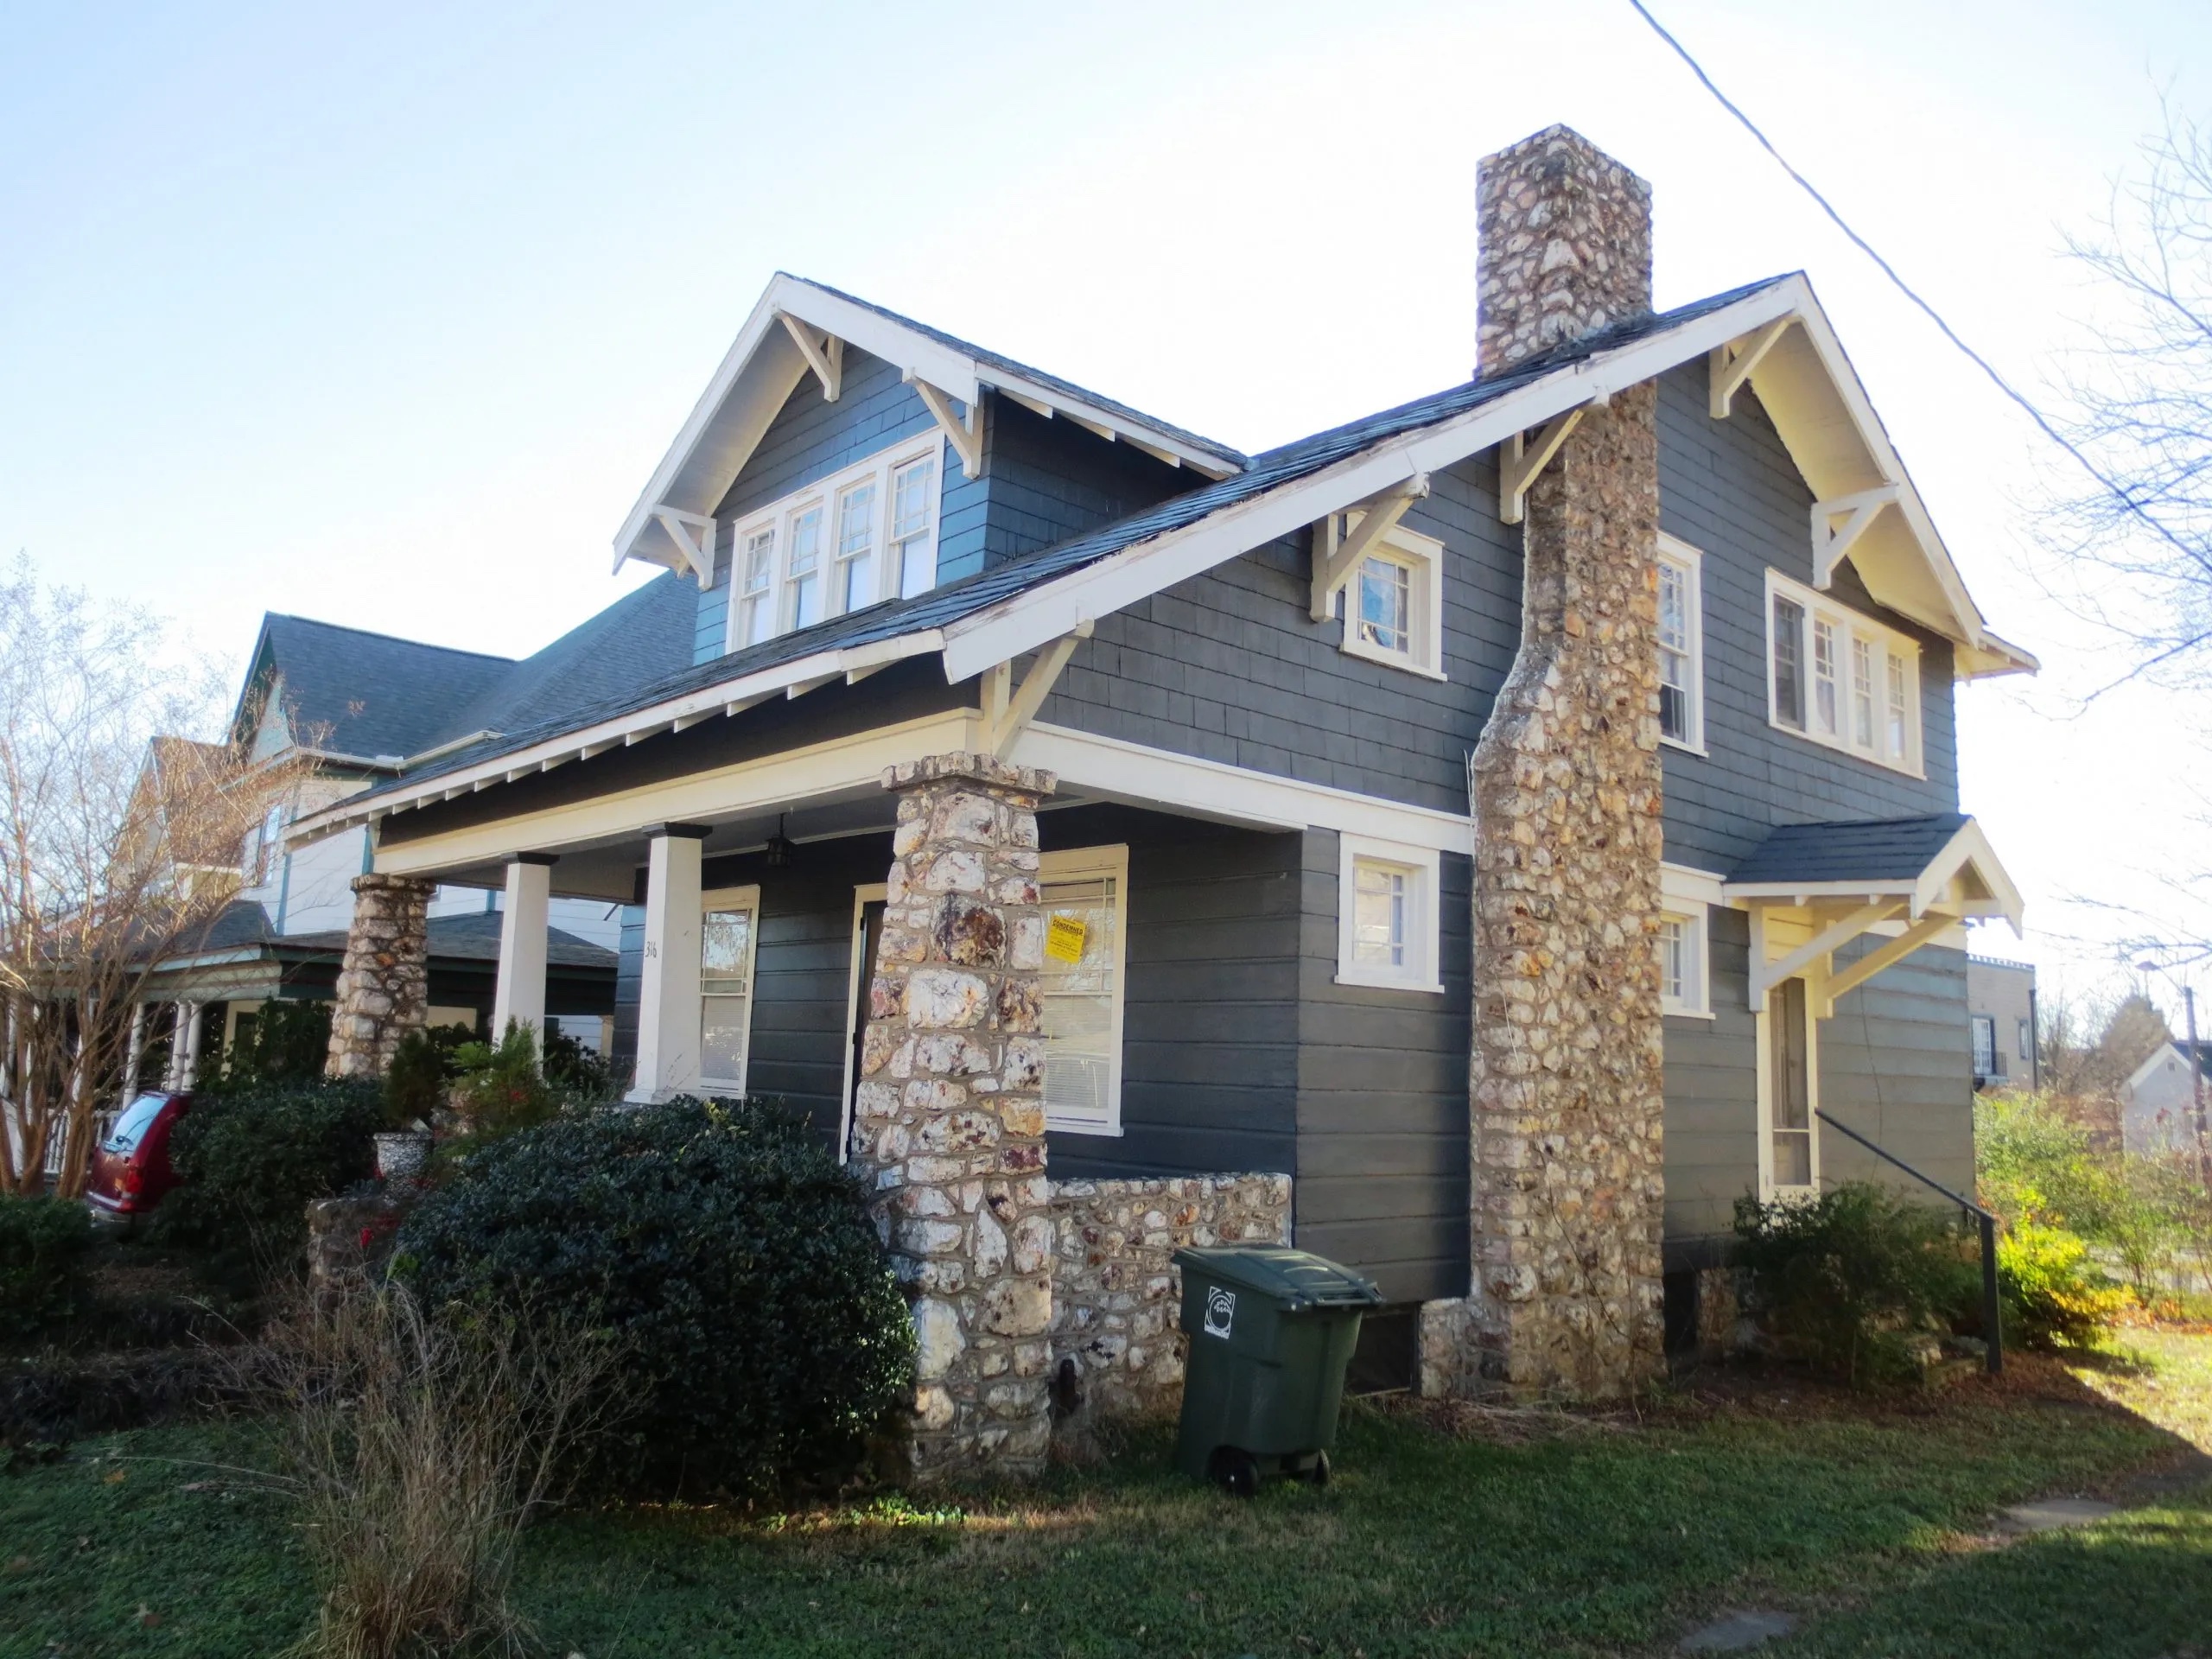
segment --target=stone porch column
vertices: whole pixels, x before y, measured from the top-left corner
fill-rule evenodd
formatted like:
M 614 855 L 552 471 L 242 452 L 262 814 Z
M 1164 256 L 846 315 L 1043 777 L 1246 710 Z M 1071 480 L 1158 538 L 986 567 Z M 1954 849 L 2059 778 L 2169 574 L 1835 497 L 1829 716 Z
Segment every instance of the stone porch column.
M 351 884 L 356 898 L 343 963 L 337 982 L 327 1072 L 331 1077 L 382 1077 L 403 1034 L 426 1027 L 428 1015 L 427 911 L 435 884 L 418 879 L 372 872 L 355 878 Z
M 659 1102 L 697 1091 L 700 1072 L 702 916 L 702 843 L 709 826 L 666 823 L 648 829 L 649 851 L 635 1077 L 627 1100 L 641 1104 Z
M 510 859 L 506 871 L 501 923 L 500 944 L 491 1033 L 494 1043 L 503 1039 L 511 1020 L 542 1032 L 545 1014 L 550 868 L 557 860 L 550 854 L 521 853 Z
M 1470 768 L 1475 823 L 1471 1090 L 1471 1294 L 1462 1310 L 1433 1304 L 1424 1336 L 1425 1389 L 1615 1397 L 1658 1374 L 1662 1364 L 1662 1034 L 1655 944 L 1662 845 L 1656 637 L 1657 499 L 1655 386 L 1645 383 L 1590 413 L 1535 484 L 1526 505 L 1522 641 Z M 1479 372 L 1486 377 L 1650 309 L 1649 187 L 1572 130 L 1554 126 L 1480 163 Z
M 900 796 L 881 944 L 870 988 L 851 1149 L 855 1163 L 878 1192 L 874 1211 L 910 1298 L 918 1339 L 918 1390 L 911 1446 L 915 1472 L 925 1478 L 978 1471 L 1026 1475 L 1041 1467 L 1049 1441 L 1048 1347 L 1055 1236 L 1045 1168 L 1040 983 L 1046 921 L 1039 902 L 1036 806 L 1055 786 L 1053 775 L 979 754 L 950 753 L 893 767 L 884 784 Z

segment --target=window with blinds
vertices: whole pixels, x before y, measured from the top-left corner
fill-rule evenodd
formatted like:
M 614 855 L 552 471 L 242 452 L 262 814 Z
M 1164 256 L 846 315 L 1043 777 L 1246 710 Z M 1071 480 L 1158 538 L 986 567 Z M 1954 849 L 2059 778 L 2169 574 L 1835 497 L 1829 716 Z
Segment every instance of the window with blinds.
M 1126 849 L 1117 848 L 1045 855 L 1039 892 L 1048 929 L 1041 988 L 1046 1046 L 1045 1102 L 1048 1128 L 1057 1130 L 1118 1135 L 1123 1006 Z

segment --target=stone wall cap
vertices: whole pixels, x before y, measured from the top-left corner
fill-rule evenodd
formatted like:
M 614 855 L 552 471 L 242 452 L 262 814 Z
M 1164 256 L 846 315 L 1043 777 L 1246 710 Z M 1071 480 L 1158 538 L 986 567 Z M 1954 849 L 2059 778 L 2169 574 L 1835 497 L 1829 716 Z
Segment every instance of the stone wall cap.
M 994 787 L 1042 796 L 1052 793 L 1057 785 L 1057 775 L 1049 770 L 1017 766 L 985 753 L 953 752 L 899 763 L 886 769 L 881 780 L 886 790 L 898 791 L 934 782 L 967 780 Z
M 419 890 L 425 893 L 434 892 L 437 884 L 434 881 L 417 877 L 372 871 L 356 876 L 350 883 L 351 890 L 357 893 L 373 892 L 406 893 Z

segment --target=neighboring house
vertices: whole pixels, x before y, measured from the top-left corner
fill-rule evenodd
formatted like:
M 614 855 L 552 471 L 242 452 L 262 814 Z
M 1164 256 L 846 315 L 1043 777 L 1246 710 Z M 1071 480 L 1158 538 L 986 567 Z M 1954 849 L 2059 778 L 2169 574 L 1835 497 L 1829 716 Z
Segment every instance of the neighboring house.
M 2134 1155 L 2151 1155 L 2176 1151 L 2196 1152 L 2198 1146 L 2198 1104 L 2202 1097 L 2212 1109 L 2212 1042 L 2195 1045 L 2195 1067 L 2191 1063 L 2191 1044 L 2178 1038 L 2160 1045 L 2126 1080 L 2120 1090 L 2121 1131 L 2126 1152 Z
M 1967 995 L 1973 1069 L 1976 1090 L 2003 1086 L 2032 1090 L 2039 1086 L 2038 1028 L 2035 969 L 2031 964 L 1969 955 L 1967 969 Z
M 334 996 L 355 905 L 351 882 L 371 866 L 368 836 L 356 831 L 288 849 L 286 828 L 435 754 L 450 718 L 491 720 L 543 696 L 547 680 L 575 668 L 538 657 L 522 664 L 289 616 L 265 616 L 233 714 L 230 740 L 283 780 L 238 855 L 244 887 L 193 957 L 166 965 L 148 987 L 164 1001 L 149 1034 L 170 1047 L 166 1082 L 182 1085 L 198 1074 L 203 1058 L 235 1043 L 270 999 L 327 1001 Z M 429 1019 L 431 1024 L 461 1024 L 490 1036 L 502 921 L 499 891 L 445 885 L 429 902 Z M 548 1015 L 560 1029 L 596 1051 L 610 1042 L 620 923 L 617 906 L 565 899 L 547 913 Z M 565 643 L 568 658 L 588 657 L 594 648 L 590 638 Z
M 1003 1236 L 919 1187 L 946 1159 L 896 1160 L 918 1110 L 917 1146 L 1026 1144 L 1014 1117 L 970 1123 L 1007 1079 L 885 1085 L 938 1049 L 871 1050 L 873 1024 L 920 1016 L 918 958 L 968 938 L 913 936 L 914 892 L 890 893 L 899 951 L 880 953 L 889 872 L 963 830 L 925 813 L 898 832 L 887 769 L 976 753 L 1054 775 L 1033 830 L 1054 948 L 1042 958 L 1044 1152 L 1035 1162 L 1058 1177 L 1289 1172 L 1297 1243 L 1371 1274 L 1407 1317 L 1372 1327 L 1440 1378 L 1460 1363 L 1529 1387 L 1569 1373 L 1562 1331 L 1589 1331 L 1598 1387 L 1656 1358 L 1660 1273 L 1686 1294 L 1725 1250 L 1733 1203 L 1887 1172 L 1815 1116 L 1824 1109 L 1955 1189 L 1974 1179 L 1965 918 L 2019 915 L 2018 895 L 1958 798 L 1955 688 L 2035 664 L 1986 626 L 1804 276 L 1787 275 L 1652 315 L 1646 188 L 1556 129 L 1484 163 L 1530 182 L 1484 197 L 1480 377 L 1253 456 L 816 283 L 775 276 L 620 531 L 614 552 L 669 571 L 589 624 L 615 637 L 680 626 L 685 660 L 528 717 L 448 715 L 434 751 L 292 825 L 299 855 L 342 836 L 387 877 L 627 905 L 617 1044 L 637 1060 L 637 1097 L 742 1090 L 789 1099 L 909 1206 L 893 1239 L 918 1287 L 1007 1271 Z M 1533 245 L 1526 207 L 1563 178 L 1588 188 Z M 1022 785 L 1000 780 L 1002 833 L 1022 857 Z M 1457 373 L 1465 340 L 1433 341 L 1440 373 Z M 526 1002 L 535 964 L 501 964 Z

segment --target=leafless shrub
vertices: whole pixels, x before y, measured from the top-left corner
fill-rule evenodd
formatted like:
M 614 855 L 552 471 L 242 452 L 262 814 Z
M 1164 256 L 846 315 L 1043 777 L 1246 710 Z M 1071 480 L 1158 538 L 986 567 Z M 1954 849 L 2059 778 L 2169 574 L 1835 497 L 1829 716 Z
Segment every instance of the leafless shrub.
M 507 1599 L 520 1537 L 533 1517 L 560 1500 L 585 1444 L 607 1426 L 602 1382 L 613 1357 L 607 1344 L 511 1319 L 450 1310 L 433 1319 L 403 1287 L 359 1281 L 317 1297 L 302 1292 L 269 1328 L 261 1348 L 264 1386 L 273 1390 L 285 1471 L 283 1485 L 300 1503 L 307 1554 L 321 1594 L 316 1626 L 297 1651 L 314 1659 L 401 1659 L 406 1656 L 523 1653 L 531 1634 Z

